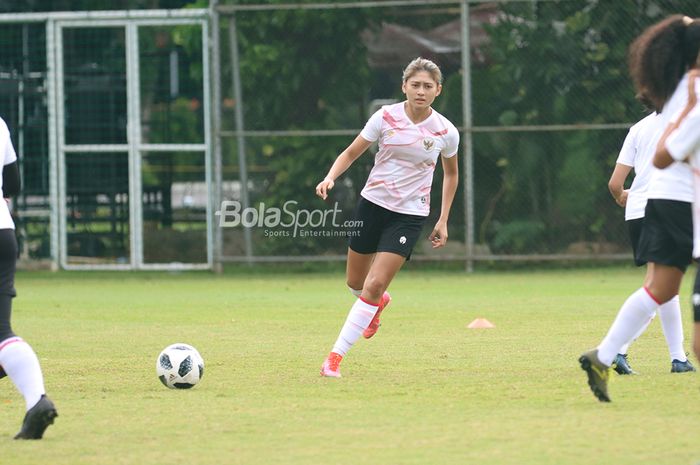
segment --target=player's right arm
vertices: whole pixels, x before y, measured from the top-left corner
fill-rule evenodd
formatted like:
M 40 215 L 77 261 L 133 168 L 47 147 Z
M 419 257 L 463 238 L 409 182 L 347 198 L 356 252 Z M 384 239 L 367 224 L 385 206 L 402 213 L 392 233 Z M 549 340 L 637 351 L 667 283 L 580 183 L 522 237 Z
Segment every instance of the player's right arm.
M 334 187 L 334 181 L 348 169 L 356 159 L 360 157 L 370 146 L 373 142 L 365 140 L 362 136 L 358 135 L 355 139 L 336 159 L 325 178 L 316 186 L 316 194 L 323 199 L 326 199 L 329 191 Z

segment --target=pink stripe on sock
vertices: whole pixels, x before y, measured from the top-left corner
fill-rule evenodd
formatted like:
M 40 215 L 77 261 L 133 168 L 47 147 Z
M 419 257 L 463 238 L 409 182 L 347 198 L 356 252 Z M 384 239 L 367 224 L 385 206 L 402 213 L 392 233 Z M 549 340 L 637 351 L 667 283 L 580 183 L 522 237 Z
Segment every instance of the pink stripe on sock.
M 0 351 L 10 344 L 17 342 L 22 342 L 22 339 L 19 337 L 13 337 L 5 340 L 0 343 Z
M 647 287 L 644 287 L 644 289 L 649 296 L 653 300 L 659 305 L 662 305 L 662 302 L 658 299 L 651 293 Z
M 370 302 L 362 297 L 360 295 L 359 299 L 363 302 L 369 305 L 377 307 L 380 305 L 378 303 L 374 303 Z

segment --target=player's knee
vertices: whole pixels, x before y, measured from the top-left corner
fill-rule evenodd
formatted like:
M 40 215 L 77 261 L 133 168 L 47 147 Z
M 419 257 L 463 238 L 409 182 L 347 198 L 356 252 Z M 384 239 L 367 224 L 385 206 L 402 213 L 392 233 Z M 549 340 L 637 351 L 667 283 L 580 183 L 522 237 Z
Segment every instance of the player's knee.
M 386 289 L 387 285 L 384 280 L 380 279 L 375 276 L 368 276 L 364 283 L 363 290 L 372 301 L 379 301 L 383 293 Z
M 349 278 L 346 280 L 346 284 L 353 294 L 357 291 L 361 291 L 363 287 L 363 282 L 359 281 L 356 279 L 354 279 Z

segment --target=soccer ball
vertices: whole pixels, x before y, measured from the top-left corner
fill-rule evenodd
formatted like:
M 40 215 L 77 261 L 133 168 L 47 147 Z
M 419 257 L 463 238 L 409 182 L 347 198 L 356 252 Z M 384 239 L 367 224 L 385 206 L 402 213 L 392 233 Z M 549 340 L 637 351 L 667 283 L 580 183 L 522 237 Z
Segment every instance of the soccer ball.
M 204 362 L 198 351 L 192 346 L 182 343 L 176 343 L 165 348 L 159 355 L 156 362 L 156 373 L 161 382 L 167 387 L 173 389 L 188 389 L 194 387 L 202 378 L 204 371 Z

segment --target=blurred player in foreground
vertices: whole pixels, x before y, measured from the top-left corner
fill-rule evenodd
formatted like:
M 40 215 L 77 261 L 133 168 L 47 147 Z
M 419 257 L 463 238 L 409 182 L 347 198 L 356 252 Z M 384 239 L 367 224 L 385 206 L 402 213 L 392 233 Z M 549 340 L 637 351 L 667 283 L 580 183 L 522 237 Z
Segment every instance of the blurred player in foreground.
M 1 165 L 0 188 L 2 195 L 0 199 L 0 359 L 1 373 L 5 373 L 13 382 L 26 401 L 26 412 L 21 429 L 16 435 L 14 439 L 41 439 L 47 427 L 52 424 L 57 413 L 53 403 L 45 394 L 43 377 L 38 358 L 29 344 L 13 333 L 11 326 L 11 318 L 12 300 L 15 296 L 14 281 L 18 249 L 13 222 L 6 199 L 19 193 L 20 181 L 17 159 L 6 123 L 0 118 L 0 157 Z
M 654 159 L 654 165 L 663 170 L 675 162 L 688 162 L 692 168 L 695 198 L 693 204 L 693 256 L 699 267 L 696 271 L 692 300 L 694 315 L 694 325 L 693 350 L 696 358 L 700 360 L 700 108 L 697 104 L 697 97 L 700 92 L 700 69 L 696 68 L 689 72 L 687 78 L 687 105 L 677 122 L 669 127 L 660 143 Z

